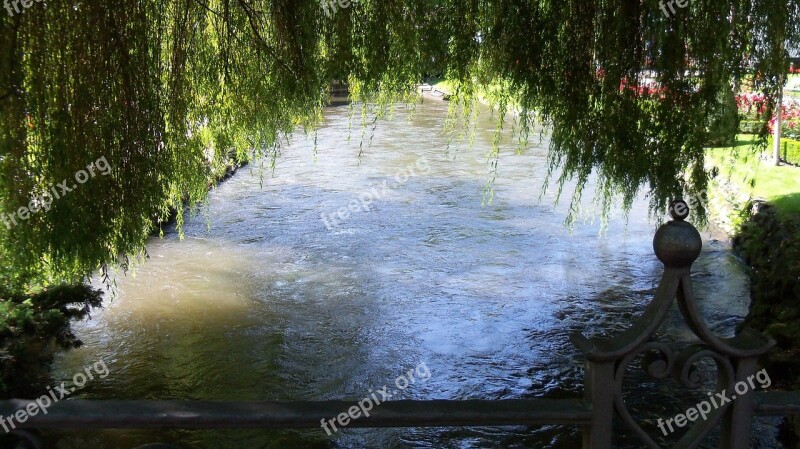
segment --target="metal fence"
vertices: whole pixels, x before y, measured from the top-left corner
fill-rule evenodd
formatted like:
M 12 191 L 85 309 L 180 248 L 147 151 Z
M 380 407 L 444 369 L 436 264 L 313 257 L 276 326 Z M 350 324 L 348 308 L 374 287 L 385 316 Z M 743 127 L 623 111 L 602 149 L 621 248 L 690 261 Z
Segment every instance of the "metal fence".
M 665 268 L 655 295 L 640 318 L 622 334 L 609 339 L 589 339 L 578 333 L 571 338 L 586 358 L 583 397 L 561 399 L 389 401 L 372 410 L 368 418 L 352 421 L 349 427 L 449 427 L 525 425 L 576 425 L 582 428 L 584 449 L 605 449 L 613 447 L 613 422 L 616 416 L 647 448 L 661 448 L 654 438 L 637 423 L 626 405 L 622 389 L 626 375 L 635 360 L 642 361 L 641 367 L 651 378 L 663 380 L 673 378 L 689 389 L 699 389 L 704 381 L 696 367 L 703 360 L 713 362 L 716 372 L 716 393 L 733 392 L 740 382 L 752 382 L 758 359 L 775 344 L 771 339 L 751 330 L 745 330 L 731 338 L 719 338 L 706 325 L 693 293 L 690 269 L 702 249 L 702 239 L 695 227 L 686 222 L 688 208 L 682 200 L 671 206 L 672 220 L 659 227 L 654 239 L 654 252 Z M 319 428 L 321 421 L 348 409 L 353 402 L 337 401 L 300 402 L 240 402 L 69 400 L 52 407 L 46 415 L 32 416 L 13 432 L 29 447 L 39 449 L 45 447 L 35 429 L 292 429 Z M 724 449 L 746 449 L 749 445 L 753 420 L 755 415 L 800 415 L 800 392 L 757 392 L 753 388 L 716 408 L 701 420 L 696 418 L 673 446 L 677 448 L 696 448 L 714 428 L 720 427 L 720 447 Z M 657 340 L 656 332 L 667 317 L 673 301 L 677 302 L 684 321 L 697 338 L 695 342 L 681 345 Z M 0 416 L 10 416 L 34 403 L 26 400 L 0 401 Z M 173 447 L 165 445 L 150 445 L 152 449 Z

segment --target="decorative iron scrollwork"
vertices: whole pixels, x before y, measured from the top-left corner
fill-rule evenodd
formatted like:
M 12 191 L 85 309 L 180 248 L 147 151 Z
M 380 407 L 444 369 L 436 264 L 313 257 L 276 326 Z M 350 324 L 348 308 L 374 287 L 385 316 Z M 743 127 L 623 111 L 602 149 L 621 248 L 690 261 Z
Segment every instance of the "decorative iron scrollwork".
M 650 377 L 661 380 L 671 377 L 690 390 L 698 390 L 708 381 L 703 371 L 696 368 L 697 363 L 705 359 L 713 361 L 716 369 L 716 393 L 733 390 L 735 384 L 754 372 L 757 358 L 768 351 L 774 344 L 773 340 L 754 331 L 745 329 L 733 338 L 719 338 L 707 326 L 694 297 L 690 273 L 691 265 L 701 253 L 702 239 L 695 227 L 684 221 L 688 214 L 688 205 L 679 199 L 669 207 L 673 220 L 661 226 L 654 237 L 654 250 L 665 269 L 654 297 L 641 316 L 629 329 L 610 339 L 588 339 L 580 334 L 573 335 L 572 340 L 587 358 L 587 399 L 594 407 L 611 407 L 625 424 L 647 447 L 655 449 L 661 448 L 632 416 L 624 401 L 623 388 L 626 373 L 634 360 L 641 357 L 643 369 Z M 731 435 L 741 436 L 749 432 L 752 397 L 740 398 L 740 402 L 720 404 L 706 419 L 696 421 L 678 441 L 675 447 L 686 448 L 695 447 L 715 427 L 724 419 L 730 435 L 722 439 L 724 448 L 746 448 L 749 443 Z M 682 347 L 652 340 L 676 299 L 685 323 L 698 339 L 697 343 Z M 611 432 L 593 425 L 587 428 L 589 447 L 610 447 Z M 603 391 L 603 385 L 613 385 L 613 399 Z M 747 426 L 744 430 L 736 426 Z

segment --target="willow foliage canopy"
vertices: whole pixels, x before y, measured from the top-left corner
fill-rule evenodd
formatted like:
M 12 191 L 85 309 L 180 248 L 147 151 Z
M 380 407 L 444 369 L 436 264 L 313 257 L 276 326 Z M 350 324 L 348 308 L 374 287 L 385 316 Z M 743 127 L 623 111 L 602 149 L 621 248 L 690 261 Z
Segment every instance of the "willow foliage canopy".
M 32 199 L 104 156 L 112 169 L 110 175 L 95 177 L 16 226 L 0 225 L 0 283 L 14 287 L 78 280 L 94 270 L 141 253 L 155 220 L 205 198 L 211 170 L 231 158 L 241 160 L 275 150 L 280 138 L 300 126 L 312 129 L 319 120 L 331 80 L 348 80 L 357 99 L 383 107 L 405 96 L 424 76 L 442 75 L 458 85 L 457 98 L 467 104 L 482 86 L 493 86 L 493 97 L 501 111 L 515 107 L 523 136 L 537 120 L 551 129 L 550 159 L 557 181 L 572 177 L 581 188 L 592 172 L 598 174 L 601 198 L 621 197 L 627 205 L 642 186 L 649 190 L 652 210 L 663 210 L 670 198 L 706 187 L 703 153 L 708 124 L 728 96 L 750 76 L 758 89 L 773 96 L 788 65 L 786 48 L 797 48 L 800 41 L 800 0 L 693 0 L 667 17 L 657 0 L 359 0 L 328 15 L 319 0 L 47 0 L 23 5 L 11 0 L 0 14 L 0 208 L 7 216 L 30 204 Z M 645 70 L 654 75 L 660 86 L 656 93 L 638 88 Z

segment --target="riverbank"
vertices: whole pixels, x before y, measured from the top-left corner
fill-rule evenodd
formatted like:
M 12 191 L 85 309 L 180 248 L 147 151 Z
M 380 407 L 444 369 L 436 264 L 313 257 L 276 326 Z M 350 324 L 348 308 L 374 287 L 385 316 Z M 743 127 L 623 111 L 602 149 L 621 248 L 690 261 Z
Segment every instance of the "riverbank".
M 72 323 L 82 319 L 95 309 L 102 307 L 103 294 L 86 283 L 43 286 L 38 291 L 26 292 L 5 291 L 4 286 L 0 285 L 0 359 L 0 394 L 3 398 L 20 397 L 31 397 L 46 386 L 54 352 L 80 347 L 83 342 L 73 334 Z M 213 189 L 232 177 L 241 168 L 249 164 L 249 160 L 240 158 L 232 152 L 227 159 L 218 165 L 207 162 L 208 189 Z M 158 236 L 163 228 L 175 223 L 178 215 L 178 209 L 172 209 L 166 219 L 160 220 L 154 217 L 151 236 Z M 192 206 L 184 200 L 184 209 Z M 3 442 L 0 438 L 0 447 Z
M 778 347 L 770 361 L 783 363 L 779 353 L 783 350 L 792 352 L 785 362 L 794 366 L 786 373 L 795 385 L 800 378 L 800 358 L 794 356 L 800 345 L 800 310 L 796 310 L 796 302 L 800 296 L 800 168 L 788 165 L 773 166 L 771 161 L 764 160 L 751 148 L 755 141 L 753 136 L 739 135 L 735 147 L 708 149 L 706 166 L 716 172 L 709 194 L 710 217 L 731 237 L 734 249 L 751 267 L 751 286 L 753 302 L 747 321 L 749 325 L 770 335 L 778 341 Z
M 739 254 L 750 268 L 752 304 L 744 325 L 765 333 L 777 341 L 777 346 L 760 361 L 775 381 L 775 387 L 792 390 L 800 389 L 800 309 L 796 306 L 800 298 L 800 167 L 788 165 L 773 166 L 771 161 L 763 160 L 751 148 L 755 142 L 752 136 L 739 136 L 739 144 L 731 148 L 715 148 L 707 151 L 707 167 L 717 171 L 709 192 L 709 212 L 712 219 L 730 235 L 734 251 Z M 786 421 L 783 434 L 789 447 L 796 447 L 800 433 L 800 419 Z
M 457 88 L 451 80 L 436 78 L 430 78 L 418 88 L 424 97 L 448 101 L 456 94 Z M 490 84 L 492 85 L 477 87 L 473 93 L 476 100 L 481 103 L 491 108 L 496 108 L 497 100 L 502 94 L 503 86 L 499 84 Z M 518 115 L 521 109 L 518 102 L 512 98 L 507 98 L 505 107 L 508 111 Z
M 237 173 L 239 169 L 246 167 L 250 163 L 249 159 L 239 159 L 235 153 L 231 153 L 228 159 L 218 167 L 214 167 L 209 161 L 208 166 L 208 189 L 212 190 L 232 177 Z M 152 236 L 160 235 L 164 227 L 170 226 L 176 223 L 178 215 L 178 210 L 172 207 L 166 219 L 153 218 L 153 228 L 150 234 Z M 192 206 L 184 199 L 184 210 Z
M 729 148 L 712 148 L 707 151 L 706 167 L 717 173 L 712 183 L 713 188 L 709 193 L 710 210 L 716 222 L 732 237 L 736 235 L 745 221 L 753 214 L 747 203 L 765 203 L 775 206 L 779 218 L 791 221 L 797 219 L 800 214 L 800 168 L 790 165 L 773 166 L 772 161 L 761 159 L 759 154 L 751 148 L 757 143 L 755 136 L 743 134 L 738 136 L 736 145 Z

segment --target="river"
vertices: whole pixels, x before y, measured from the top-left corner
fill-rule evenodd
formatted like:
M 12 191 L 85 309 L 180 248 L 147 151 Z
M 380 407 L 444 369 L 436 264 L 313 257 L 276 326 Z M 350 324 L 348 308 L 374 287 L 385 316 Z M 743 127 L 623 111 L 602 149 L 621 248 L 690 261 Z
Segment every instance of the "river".
M 423 362 L 431 374 L 395 396 L 409 399 L 492 399 L 575 396 L 582 390 L 583 364 L 567 336 L 577 329 L 587 335 L 612 334 L 625 329 L 650 300 L 662 269 L 651 248 L 656 224 L 648 218 L 646 200 L 637 201 L 627 217 L 615 208 L 605 229 L 589 202 L 572 231 L 564 227 L 570 189 L 557 207 L 554 188 L 539 198 L 546 169 L 546 136 L 518 155 L 512 142 L 503 147 L 492 203 L 483 204 L 485 184 L 491 178 L 487 158 L 496 122 L 485 108 L 477 121 L 474 145 L 449 145 L 442 132 L 448 104 L 428 99 L 411 114 L 401 106 L 393 118 L 378 123 L 371 145 L 360 146 L 359 113 L 348 143 L 349 108 L 326 108 L 315 151 L 313 137 L 299 133 L 282 148 L 274 172 L 251 165 L 213 191 L 203 213 L 187 222 L 183 241 L 172 228 L 148 244 L 148 259 L 117 279 L 116 291 L 103 309 L 75 327 L 85 347 L 57 355 L 52 372 L 54 381 L 66 380 L 100 359 L 106 362 L 110 375 L 90 382 L 76 397 L 114 399 L 296 400 L 362 399 Z M 321 429 L 294 432 L 240 431 L 86 431 L 61 434 L 58 448 L 128 448 L 157 441 L 195 448 L 579 448 L 579 428 L 549 426 L 541 428 L 415 429 L 346 429 L 329 438 Z M 696 290 L 709 321 L 718 332 L 728 335 L 746 314 L 749 301 L 746 269 L 725 244 L 706 231 L 704 249 L 693 270 Z M 652 416 L 671 417 L 680 405 L 668 390 L 662 401 L 645 401 L 639 389 L 629 397 Z M 754 447 L 776 447 L 767 421 L 759 421 Z M 689 334 L 675 314 L 663 332 L 679 340 Z M 620 447 L 639 447 L 629 439 L 621 439 Z

